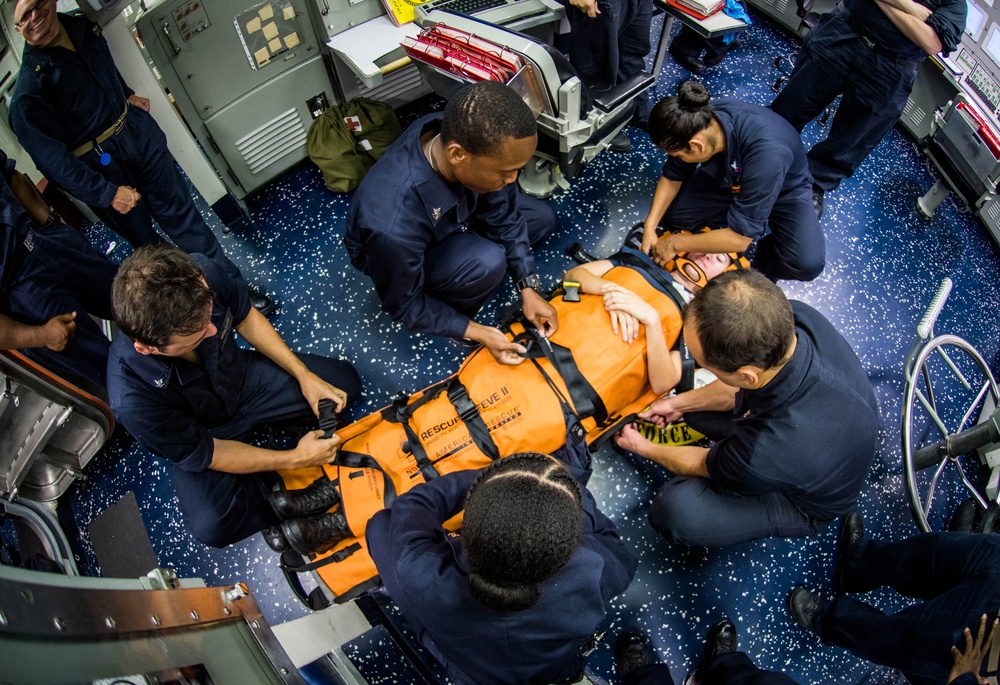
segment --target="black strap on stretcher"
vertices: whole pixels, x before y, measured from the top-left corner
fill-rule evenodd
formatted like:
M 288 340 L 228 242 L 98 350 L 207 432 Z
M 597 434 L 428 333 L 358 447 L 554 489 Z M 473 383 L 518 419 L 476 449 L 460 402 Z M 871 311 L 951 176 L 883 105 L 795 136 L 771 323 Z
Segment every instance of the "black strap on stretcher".
M 608 419 L 608 413 L 603 400 L 579 369 L 572 352 L 569 348 L 555 344 L 537 332 L 534 328 L 527 326 L 524 332 L 516 337 L 515 341 L 525 346 L 528 350 L 524 357 L 534 360 L 542 356 L 548 359 L 559 374 L 568 389 L 577 416 L 582 419 L 592 417 L 601 425 Z
M 345 450 L 341 449 L 338 452 L 332 464 L 336 466 L 350 468 L 363 468 L 376 470 L 382 473 L 384 478 L 384 494 L 383 492 L 384 507 L 389 508 L 397 495 L 394 484 L 391 478 L 384 470 L 380 464 L 371 456 Z
M 409 450 L 426 482 L 440 475 L 429 458 L 418 436 L 408 423 L 415 411 L 445 391 L 459 418 L 465 425 L 478 449 L 492 460 L 500 459 L 499 449 L 493 440 L 477 406 L 472 401 L 465 387 L 457 376 L 453 376 L 426 390 L 420 398 L 411 404 L 407 404 L 408 398 L 400 396 L 392 405 L 382 412 L 386 420 L 401 424 L 406 434 Z
M 493 461 L 500 459 L 500 453 L 477 407 L 471 400 L 466 389 L 456 375 L 448 387 L 448 397 L 459 416 L 465 424 L 473 441 L 480 450 Z

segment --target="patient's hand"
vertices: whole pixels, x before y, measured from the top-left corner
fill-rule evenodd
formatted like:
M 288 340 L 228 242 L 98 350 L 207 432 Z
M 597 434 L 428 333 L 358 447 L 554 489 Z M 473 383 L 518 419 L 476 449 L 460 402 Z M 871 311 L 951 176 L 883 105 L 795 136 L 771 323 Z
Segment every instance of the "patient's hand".
M 617 445 L 634 453 L 641 456 L 647 456 L 648 447 L 654 446 L 652 442 L 645 438 L 633 424 L 629 424 L 624 427 L 617 433 L 614 438 Z
M 658 312 L 648 303 L 634 293 L 619 285 L 612 283 L 607 283 L 602 289 L 605 307 L 610 312 L 618 311 L 629 314 L 645 326 L 660 326 L 660 318 Z
M 674 405 L 677 400 L 677 395 L 667 396 L 660 398 L 653 402 L 648 409 L 639 413 L 639 417 L 656 424 L 660 426 L 664 426 L 669 423 L 679 420 L 684 414 L 677 410 Z

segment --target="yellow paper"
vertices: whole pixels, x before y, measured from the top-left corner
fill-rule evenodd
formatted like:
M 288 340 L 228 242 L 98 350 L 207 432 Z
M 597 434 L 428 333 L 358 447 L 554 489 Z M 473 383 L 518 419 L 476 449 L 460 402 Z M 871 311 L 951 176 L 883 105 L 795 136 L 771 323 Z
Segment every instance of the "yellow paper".
M 261 29 L 261 22 L 259 18 L 255 18 L 246 23 L 246 28 L 248 33 L 255 33 Z
M 296 32 L 292 32 L 294 33 L 289 34 L 284 37 L 284 41 L 285 45 L 289 50 L 295 47 L 300 43 L 299 38 Z
M 282 50 L 282 40 L 276 38 L 268 42 L 268 47 L 272 54 L 276 54 Z
M 295 17 L 295 10 L 293 6 L 289 5 L 283 8 L 282 13 L 284 20 L 293 20 Z
M 263 21 L 268 21 L 272 19 L 274 15 L 272 5 L 268 4 L 259 9 L 258 16 Z
M 270 41 L 278 36 L 278 29 L 275 23 L 272 22 L 267 24 L 262 27 L 263 34 L 266 40 Z
M 257 65 L 259 67 L 264 65 L 270 61 L 270 54 L 267 47 L 264 47 L 254 53 L 254 57 Z

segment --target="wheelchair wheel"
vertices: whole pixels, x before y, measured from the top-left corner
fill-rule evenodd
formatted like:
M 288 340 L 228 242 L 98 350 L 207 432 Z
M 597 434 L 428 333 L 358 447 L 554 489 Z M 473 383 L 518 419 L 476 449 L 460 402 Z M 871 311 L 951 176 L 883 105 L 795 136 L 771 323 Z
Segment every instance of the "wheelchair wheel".
M 909 363 L 906 370 L 907 381 L 902 414 L 902 446 L 907 494 L 914 519 L 921 531 L 947 530 L 950 510 L 960 501 L 970 497 L 984 511 L 997 493 L 987 494 L 980 477 L 982 463 L 975 447 L 968 454 L 937 456 L 928 446 L 947 440 L 989 418 L 1000 400 L 1000 390 L 988 366 L 976 349 L 963 339 L 952 335 L 940 335 L 929 340 Z

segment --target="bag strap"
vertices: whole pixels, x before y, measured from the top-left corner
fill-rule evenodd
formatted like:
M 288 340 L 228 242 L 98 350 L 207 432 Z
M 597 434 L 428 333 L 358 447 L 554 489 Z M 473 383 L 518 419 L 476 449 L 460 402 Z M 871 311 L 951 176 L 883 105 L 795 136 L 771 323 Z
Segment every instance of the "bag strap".
M 389 508 L 397 495 L 394 483 L 391 478 L 385 471 L 381 465 L 371 456 L 342 449 L 338 451 L 332 465 L 351 468 L 365 468 L 377 470 L 383 474 L 384 478 L 384 490 L 383 499 L 385 508 Z
M 302 563 L 301 556 L 293 550 L 287 550 L 281 554 L 279 566 L 289 586 L 298 599 L 307 607 L 315 611 L 328 607 L 333 603 L 327 598 L 321 587 L 317 587 L 306 594 L 298 574 L 310 572 L 329 564 L 341 562 L 362 549 L 358 541 L 327 556 L 312 562 Z
M 579 419 L 592 417 L 601 425 L 608 419 L 608 412 L 601 397 L 581 372 L 570 349 L 553 343 L 532 328 L 526 328 L 524 333 L 519 337 L 526 336 L 533 344 L 528 347 L 537 346 L 558 372 L 567 388 Z
M 467 428 L 473 441 L 481 452 L 482 452 L 493 461 L 500 459 L 500 453 L 477 407 L 471 400 L 463 383 L 455 376 L 448 387 L 448 397 L 457 413 Z

